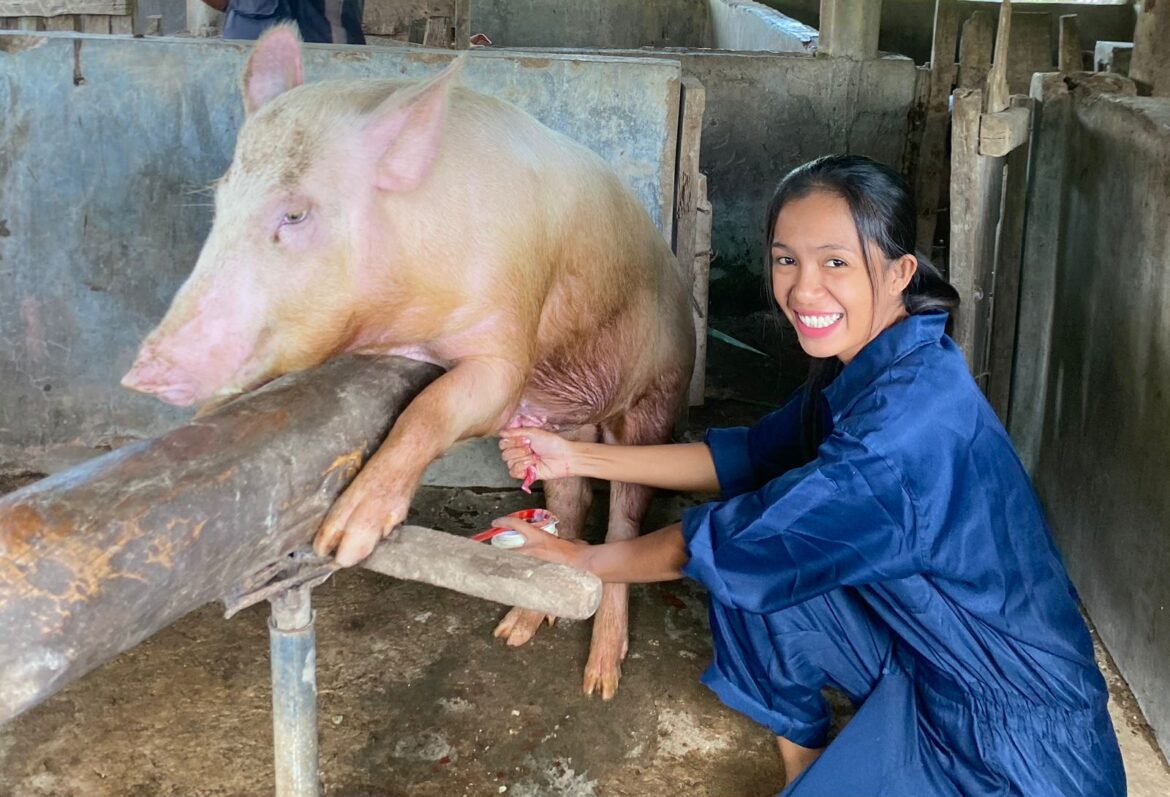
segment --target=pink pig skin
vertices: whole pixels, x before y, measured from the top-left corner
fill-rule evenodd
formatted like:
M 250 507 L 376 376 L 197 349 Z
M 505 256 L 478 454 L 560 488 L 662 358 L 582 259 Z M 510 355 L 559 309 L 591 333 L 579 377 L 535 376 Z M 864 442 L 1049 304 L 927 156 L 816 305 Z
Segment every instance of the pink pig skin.
M 448 371 L 418 395 L 324 521 L 314 546 L 347 566 L 358 562 L 405 516 L 425 467 L 460 439 L 493 434 L 517 416 L 532 417 L 570 437 L 629 445 L 667 441 L 690 377 L 694 352 L 689 291 L 671 251 L 631 191 L 602 159 L 504 101 L 453 86 L 466 58 L 422 83 L 359 79 L 304 84 L 299 38 L 288 26 L 264 34 L 249 58 L 242 81 L 246 117 L 231 165 L 215 188 L 215 220 L 195 267 L 157 329 L 150 333 L 122 384 L 179 405 L 199 404 L 249 390 L 283 373 L 311 367 L 343 351 L 398 353 L 442 364 Z M 597 616 L 584 688 L 612 698 L 627 647 L 627 588 L 608 584 Z M 545 484 L 547 507 L 562 520 L 561 535 L 578 536 L 592 495 L 583 479 L 565 479 Z M 650 493 L 645 487 L 615 483 L 611 492 L 608 541 L 636 536 Z M 528 641 L 544 617 L 514 608 L 496 630 L 513 645 Z

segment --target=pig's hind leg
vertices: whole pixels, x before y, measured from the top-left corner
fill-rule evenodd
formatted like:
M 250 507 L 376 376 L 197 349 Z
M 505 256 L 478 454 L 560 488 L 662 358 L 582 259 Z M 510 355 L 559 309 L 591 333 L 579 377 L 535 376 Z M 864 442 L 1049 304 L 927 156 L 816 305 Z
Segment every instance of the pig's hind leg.
M 583 690 L 586 694 L 600 693 L 603 700 L 610 700 L 616 692 L 621 675 L 621 665 L 628 651 L 628 605 L 629 585 L 609 583 L 604 585 L 601 602 L 594 618 L 590 653 L 584 673 Z M 681 386 L 672 383 L 667 387 L 650 393 L 621 417 L 602 426 L 605 443 L 621 445 L 648 445 L 668 442 L 681 398 Z M 652 489 L 641 485 L 613 481 L 611 485 L 608 527 L 606 543 L 631 539 L 639 535 L 641 522 L 652 496 Z
M 563 478 L 543 482 L 546 508 L 558 518 L 558 533 L 562 538 L 575 539 L 580 537 L 592 500 L 592 493 L 589 480 L 582 478 Z M 529 641 L 546 619 L 551 626 L 555 620 L 554 616 L 514 606 L 500 622 L 494 632 L 494 637 L 506 639 L 508 646 L 520 646 Z M 599 439 L 599 428 L 595 425 L 587 425 L 575 430 L 561 433 L 564 438 L 578 441 L 595 442 Z

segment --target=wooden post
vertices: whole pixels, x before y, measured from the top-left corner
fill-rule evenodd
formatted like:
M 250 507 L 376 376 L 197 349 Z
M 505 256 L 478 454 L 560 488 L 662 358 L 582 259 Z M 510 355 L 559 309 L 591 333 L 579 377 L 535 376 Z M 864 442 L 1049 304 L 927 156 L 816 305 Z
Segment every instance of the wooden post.
M 987 85 L 984 99 L 985 103 L 984 110 L 993 113 L 1005 110 L 1009 107 L 1008 65 L 1011 37 L 1012 10 L 1010 0 L 1002 0 L 999 16 L 996 36 L 994 60 L 987 77 Z
M 1018 95 L 1011 98 L 1011 111 L 1021 111 L 1026 120 L 1026 128 L 1020 144 L 1007 152 L 1002 211 L 995 256 L 995 268 L 991 310 L 991 323 L 987 394 L 990 402 L 1003 423 L 1007 426 L 1011 397 L 1013 368 L 1018 319 L 1020 277 L 1023 258 L 1023 241 L 1031 149 L 1031 122 L 1034 117 L 1035 101 L 1028 97 Z
M 936 4 L 928 89 L 917 181 L 918 225 L 917 249 L 929 257 L 932 253 L 939 207 L 946 168 L 946 135 L 950 120 L 949 99 L 957 75 L 956 50 L 959 27 L 959 12 L 957 0 L 936 0 Z
M 471 23 L 470 0 L 455 0 L 453 15 L 454 41 L 454 48 L 458 50 L 470 49 Z
M 881 11 L 881 0 L 820 0 L 820 31 L 818 52 L 827 55 L 862 60 L 876 58 L 878 51 Z
M 1170 4 L 1164 0 L 1140 0 L 1134 5 L 1138 13 L 1134 36 L 1134 45 L 1129 76 L 1137 85 L 1140 93 L 1162 97 L 1170 96 Z
M 399 413 L 441 370 L 434 366 L 404 358 L 338 357 L 315 369 L 291 375 L 161 437 L 132 444 L 0 498 L 0 629 L 0 724 L 68 683 L 200 606 L 229 594 L 248 577 L 311 540 L 326 511 L 386 435 Z
M 988 10 L 976 10 L 962 25 L 959 53 L 958 84 L 960 88 L 980 89 L 984 87 L 991 64 L 995 31 L 995 17 Z
M 708 330 L 709 276 L 712 253 L 712 235 L 713 223 L 712 206 L 707 195 L 707 178 L 705 174 L 699 173 L 696 194 L 696 227 L 693 290 L 696 324 L 696 352 L 695 367 L 690 388 L 690 405 L 702 405 L 705 397 L 705 376 Z
M 699 194 L 699 159 L 703 116 L 705 108 L 705 89 L 698 79 L 686 75 L 682 81 L 676 154 L 676 169 L 674 191 L 673 249 L 685 279 L 692 289 L 692 295 L 696 297 L 692 310 L 697 342 L 706 342 L 706 302 L 699 303 L 700 280 L 702 293 L 706 295 L 706 273 L 701 274 L 696 271 L 699 231 L 699 203 L 706 197 Z M 695 366 L 689 393 L 689 405 L 698 405 L 703 403 L 703 381 L 705 348 L 697 349 Z
M 1059 30 L 1058 71 L 1065 73 L 1084 71 L 1084 60 L 1080 44 L 1080 37 L 1077 14 L 1059 16 Z
M 1003 159 L 979 155 L 979 140 L 984 92 L 972 89 L 960 89 L 955 92 L 952 119 L 952 156 L 950 198 L 950 241 L 949 278 L 961 297 L 961 305 L 954 321 L 954 339 L 962 350 L 972 371 L 981 387 L 986 387 L 986 345 L 989 329 L 989 313 L 996 235 L 1000 213 L 1003 171 Z

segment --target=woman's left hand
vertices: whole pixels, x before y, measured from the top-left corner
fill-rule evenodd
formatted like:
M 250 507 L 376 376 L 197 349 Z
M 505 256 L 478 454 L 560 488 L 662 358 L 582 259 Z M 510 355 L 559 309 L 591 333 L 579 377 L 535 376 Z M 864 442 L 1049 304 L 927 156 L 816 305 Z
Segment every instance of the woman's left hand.
M 586 561 L 589 550 L 589 544 L 581 540 L 570 540 L 562 539 L 518 518 L 505 516 L 492 521 L 492 527 L 506 528 L 520 533 L 525 539 L 525 544 L 513 550 L 523 554 L 557 564 L 562 564 L 582 570 L 587 570 Z

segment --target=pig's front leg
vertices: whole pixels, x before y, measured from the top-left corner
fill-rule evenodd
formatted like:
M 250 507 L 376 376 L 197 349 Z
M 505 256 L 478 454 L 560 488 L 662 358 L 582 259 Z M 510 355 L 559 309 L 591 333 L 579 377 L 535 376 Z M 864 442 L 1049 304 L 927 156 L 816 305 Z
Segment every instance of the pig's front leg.
M 517 402 L 524 384 L 525 371 L 513 362 L 495 357 L 461 361 L 420 393 L 401 414 L 388 437 L 328 513 L 314 541 L 314 551 L 324 556 L 336 549 L 336 561 L 343 566 L 351 566 L 368 556 L 376 544 L 406 517 L 414 493 L 427 466 L 460 439 L 493 433 Z

